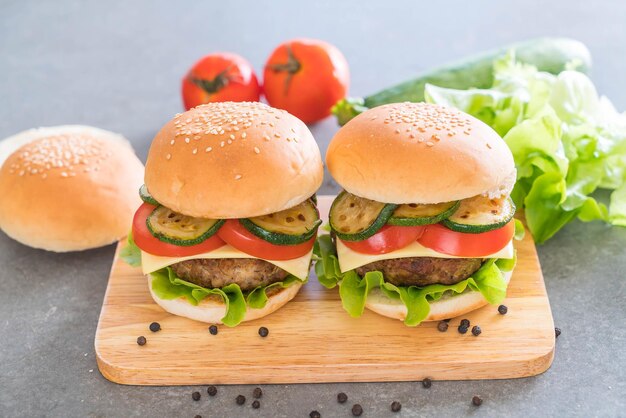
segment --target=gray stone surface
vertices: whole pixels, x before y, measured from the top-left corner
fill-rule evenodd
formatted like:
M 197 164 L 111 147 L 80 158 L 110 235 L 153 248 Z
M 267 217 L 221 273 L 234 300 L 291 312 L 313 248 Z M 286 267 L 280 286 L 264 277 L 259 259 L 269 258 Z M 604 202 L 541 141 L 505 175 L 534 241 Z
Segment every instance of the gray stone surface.
M 520 39 L 543 35 L 564 35 L 578 38 L 589 45 L 595 60 L 593 77 L 600 91 L 613 99 L 619 109 L 626 109 L 626 2 L 543 1 L 512 2 L 464 1 L 440 2 L 271 2 L 158 2 L 0 1 L 0 138 L 30 127 L 72 123 L 90 124 L 126 134 L 144 159 L 153 134 L 180 108 L 179 83 L 188 66 L 201 55 L 216 50 L 239 51 L 259 69 L 274 46 L 286 39 L 303 36 L 327 39 L 343 50 L 352 67 L 352 95 L 366 94 L 442 62 Z M 395 399 L 404 405 L 399 416 L 625 416 L 626 315 L 625 308 L 626 230 L 595 224 L 574 223 L 539 250 L 556 324 L 564 331 L 558 340 L 553 368 L 538 377 L 501 381 L 435 382 L 430 390 L 417 383 L 265 385 L 261 410 L 250 409 L 252 386 L 222 386 L 214 399 L 204 395 L 198 403 L 191 400 L 192 387 L 131 387 L 112 384 L 99 375 L 94 358 L 93 340 L 114 247 L 73 254 L 55 255 L 21 246 L 0 233 L 0 416 L 191 416 L 306 416 L 315 409 L 327 416 L 349 416 L 350 404 L 362 403 L 366 416 L 392 416 L 388 406 Z M 312 128 L 323 150 L 337 127 L 330 118 Z M 334 399 L 340 390 L 348 393 L 349 403 L 340 406 Z M 250 399 L 244 408 L 235 405 L 234 398 L 241 392 Z M 479 394 L 485 401 L 479 409 L 469 405 L 472 395 Z M 328 179 L 321 192 L 336 192 L 336 186 Z

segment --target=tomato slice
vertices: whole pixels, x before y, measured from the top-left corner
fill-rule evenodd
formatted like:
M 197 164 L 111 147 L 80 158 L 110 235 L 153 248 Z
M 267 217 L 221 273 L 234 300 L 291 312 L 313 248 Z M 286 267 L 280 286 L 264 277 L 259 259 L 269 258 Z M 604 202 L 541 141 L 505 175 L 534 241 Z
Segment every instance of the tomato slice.
M 225 245 L 225 242 L 219 237 L 217 233 L 199 244 L 188 246 L 180 246 L 171 244 L 161 241 L 152 235 L 148 229 L 146 223 L 147 218 L 157 206 L 146 203 L 143 203 L 136 212 L 133 219 L 133 224 L 132 228 L 133 238 L 137 246 L 142 250 L 153 255 L 159 256 L 180 257 L 194 255 L 212 251 Z
M 226 221 L 217 233 L 221 239 L 233 247 L 255 257 L 270 260 L 286 260 L 298 258 L 307 254 L 313 247 L 316 237 L 311 238 L 310 240 L 300 244 L 292 245 L 278 245 L 272 244 L 254 235 L 250 232 L 236 219 L 231 219 Z
M 502 227 L 498 229 L 482 233 L 464 233 L 453 231 L 440 224 L 429 225 L 417 241 L 424 246 L 441 253 L 455 256 L 466 257 L 483 257 L 496 252 L 504 248 L 513 237 L 515 232 L 514 220 Z
M 340 240 L 345 246 L 357 252 L 367 254 L 383 254 L 391 252 L 404 247 L 417 240 L 424 232 L 426 226 L 396 226 L 384 225 L 377 233 L 365 240 L 352 242 Z

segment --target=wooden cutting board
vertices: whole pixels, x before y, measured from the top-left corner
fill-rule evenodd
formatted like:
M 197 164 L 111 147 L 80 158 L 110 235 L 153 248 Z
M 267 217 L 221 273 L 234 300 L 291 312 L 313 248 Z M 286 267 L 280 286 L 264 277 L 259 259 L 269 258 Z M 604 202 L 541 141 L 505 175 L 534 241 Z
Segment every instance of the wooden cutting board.
M 211 335 L 206 324 L 167 314 L 151 299 L 146 279 L 139 268 L 127 266 L 118 256 L 124 243 L 118 244 L 95 338 L 95 348 L 99 370 L 109 380 L 123 384 L 146 385 L 304 383 L 367 381 L 401 381 L 420 380 L 426 377 L 438 380 L 501 379 L 536 375 L 547 370 L 553 360 L 555 341 L 553 320 L 534 244 L 528 233 L 524 240 L 517 243 L 518 263 L 508 288 L 507 315 L 499 315 L 496 307 L 490 305 L 464 316 L 482 328 L 482 334 L 476 337 L 469 333 L 462 335 L 456 329 L 462 317 L 451 319 L 449 331 L 438 332 L 436 322 L 424 323 L 414 328 L 406 327 L 402 322 L 379 316 L 366 310 L 362 318 L 352 318 L 342 309 L 337 290 L 327 290 L 320 285 L 313 275 L 294 300 L 270 316 L 231 328 L 220 326 L 218 335 Z M 320 212 L 326 217 L 332 196 L 321 196 L 319 200 Z M 161 331 L 152 334 L 147 327 L 155 320 L 161 324 Z M 260 326 L 269 328 L 269 337 L 261 338 L 257 333 Z M 140 334 L 147 338 L 147 345 L 139 346 L 135 341 Z

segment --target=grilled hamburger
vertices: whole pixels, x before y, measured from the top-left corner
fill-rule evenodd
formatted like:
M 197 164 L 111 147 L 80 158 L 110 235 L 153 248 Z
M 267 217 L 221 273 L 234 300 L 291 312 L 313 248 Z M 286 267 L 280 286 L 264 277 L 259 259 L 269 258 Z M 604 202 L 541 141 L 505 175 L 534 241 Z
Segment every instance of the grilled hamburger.
M 328 236 L 320 238 L 321 261 L 316 268 L 321 283 L 328 287 L 339 285 L 344 307 L 352 316 L 360 316 L 364 306 L 382 315 L 404 320 L 407 325 L 416 325 L 425 320 L 439 320 L 453 317 L 478 308 L 488 303 L 499 303 L 504 297 L 515 259 L 512 241 L 515 230 L 515 207 L 509 195 L 514 184 L 516 172 L 512 154 L 498 134 L 482 122 L 457 110 L 425 103 L 403 103 L 380 106 L 362 113 L 339 130 L 328 147 L 326 159 L 330 173 L 344 189 L 333 202 L 329 216 L 333 240 Z
M 320 219 L 313 196 L 322 182 L 323 170 L 319 149 L 306 125 L 292 115 L 260 103 L 240 103 L 228 102 L 202 105 L 177 116 L 163 127 L 152 143 L 146 163 L 145 184 L 139 191 L 144 203 L 135 213 L 131 239 L 125 255 L 130 262 L 140 252 L 143 271 L 148 277 L 151 294 L 156 302 L 171 313 L 210 323 L 223 323 L 230 326 L 267 315 L 282 306 L 294 297 L 308 276 L 314 242 Z

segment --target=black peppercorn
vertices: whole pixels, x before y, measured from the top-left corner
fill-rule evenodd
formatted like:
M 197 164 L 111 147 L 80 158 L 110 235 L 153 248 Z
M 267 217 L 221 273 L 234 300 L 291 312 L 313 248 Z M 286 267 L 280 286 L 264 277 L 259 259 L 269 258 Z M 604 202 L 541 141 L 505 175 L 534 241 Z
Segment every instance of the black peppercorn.
M 444 319 L 444 322 L 449 323 L 451 320 L 451 318 L 447 318 L 449 319 Z
M 252 403 L 252 408 L 255 409 L 259 409 L 260 405 L 260 402 L 258 400 L 254 400 Z
M 236 397 L 236 401 L 237 405 L 242 405 L 244 404 L 246 400 L 245 396 L 241 395 L 239 395 Z
M 139 336 L 137 339 L 137 344 L 141 346 L 145 345 L 147 341 L 145 337 L 143 336 Z
M 202 418 L 202 416 L 200 415 L 195 415 L 195 417 L 193 418 Z
M 557 327 L 555 327 L 555 338 L 558 338 L 561 334 L 561 329 Z
M 199 401 L 201 397 L 201 394 L 197 391 L 196 391 L 192 393 L 192 399 L 195 401 Z
M 260 327 L 258 331 L 259 335 L 262 337 L 267 337 L 269 333 L 269 330 L 265 327 Z
M 218 327 L 216 325 L 212 325 L 209 327 L 209 331 L 211 335 L 217 335 L 218 333 Z
M 474 326 L 472 329 L 472 333 L 475 337 L 476 336 L 480 335 L 482 331 L 481 330 L 480 326 Z
M 444 321 L 440 321 L 437 327 L 440 332 L 446 332 L 448 329 L 448 323 Z
M 482 399 L 478 396 L 473 396 L 472 400 L 472 404 L 475 406 L 480 406 L 482 403 Z
M 424 388 L 430 388 L 432 386 L 432 382 L 430 378 L 425 378 L 422 380 L 422 384 Z
M 253 390 L 253 397 L 257 399 L 261 398 L 263 393 L 260 387 L 258 387 Z
M 354 417 L 355 416 L 361 416 L 363 412 L 363 409 L 361 405 L 359 404 L 354 404 L 351 411 Z
M 399 412 L 401 409 L 401 403 L 397 401 L 393 401 L 391 405 L 391 411 L 394 412 Z
M 469 328 L 470 326 L 470 321 L 467 319 L 462 319 L 460 323 L 460 326 L 463 326 Z
M 468 327 L 463 325 L 459 325 L 458 330 L 459 333 L 464 334 L 468 331 Z
M 214 386 L 210 386 L 207 388 L 207 392 L 209 396 L 215 396 L 217 393 L 217 388 Z
M 321 414 L 318 411 L 314 410 L 315 411 L 311 411 L 309 415 L 310 418 L 321 418 Z
M 161 327 L 159 323 L 157 322 L 152 322 L 149 326 L 150 331 L 155 332 L 156 332 L 160 331 Z
M 348 398 L 346 394 L 342 392 L 337 395 L 337 401 L 342 404 L 346 402 Z
M 498 312 L 502 315 L 503 315 L 507 314 L 508 310 L 507 306 L 503 305 L 499 305 L 498 310 Z

